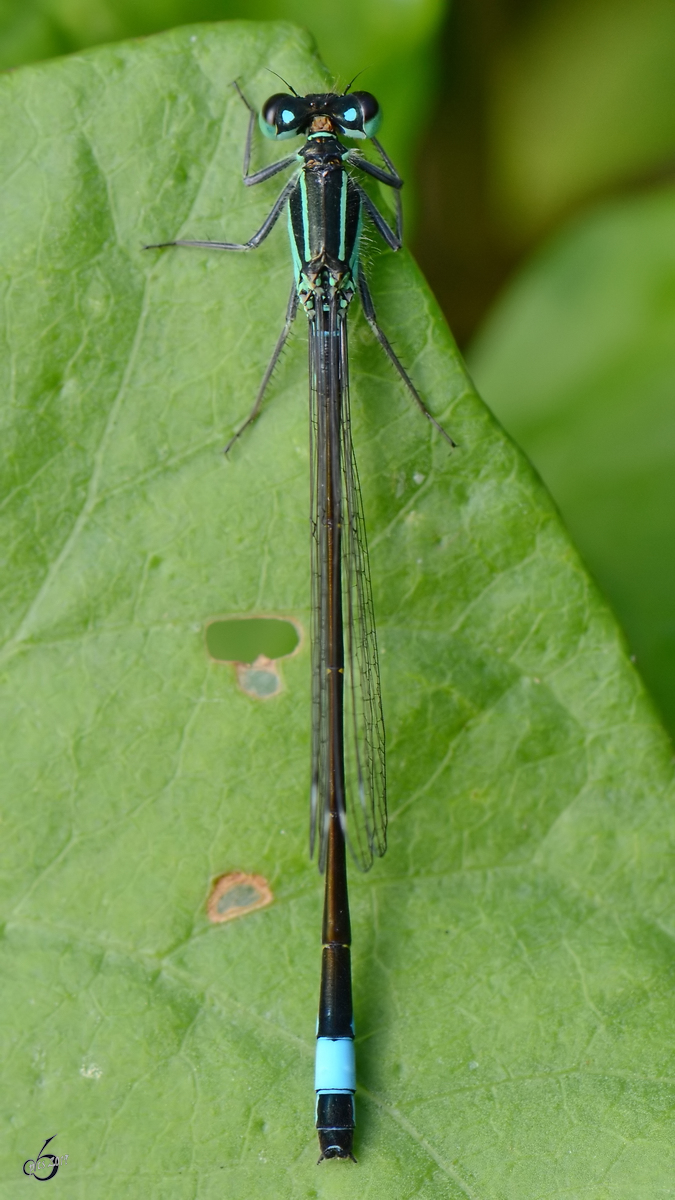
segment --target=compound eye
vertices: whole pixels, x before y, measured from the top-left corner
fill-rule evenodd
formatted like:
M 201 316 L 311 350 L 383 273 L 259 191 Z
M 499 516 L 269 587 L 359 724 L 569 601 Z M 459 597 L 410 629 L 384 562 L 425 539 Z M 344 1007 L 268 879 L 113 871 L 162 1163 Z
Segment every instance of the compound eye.
M 349 98 L 358 103 L 361 112 L 362 126 L 366 137 L 373 137 L 376 133 L 381 123 L 382 115 L 379 103 L 375 97 L 371 93 L 363 91 L 358 91 L 350 94 Z
M 332 106 L 335 121 L 339 124 L 341 132 L 345 135 L 357 139 L 363 139 L 373 135 L 380 123 L 380 109 L 377 100 L 368 92 L 351 92 L 336 99 Z
M 306 105 L 299 98 L 289 94 L 277 93 L 270 97 L 262 107 L 259 118 L 259 124 L 264 135 L 270 138 L 283 139 L 298 135 L 303 122 L 306 118 Z
M 351 94 L 347 94 L 334 99 L 330 107 L 330 114 L 335 123 L 339 126 L 340 132 L 349 137 L 362 139 L 366 137 L 363 127 L 363 116 L 358 99 Z

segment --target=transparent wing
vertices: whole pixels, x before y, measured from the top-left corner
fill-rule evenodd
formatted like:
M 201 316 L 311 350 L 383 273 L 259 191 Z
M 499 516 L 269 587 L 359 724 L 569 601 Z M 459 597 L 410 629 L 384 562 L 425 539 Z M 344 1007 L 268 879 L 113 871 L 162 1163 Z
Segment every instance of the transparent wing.
M 312 692 L 313 710 L 310 844 L 312 852 L 318 839 L 319 865 L 323 869 L 325 858 L 330 761 L 328 685 L 329 670 L 328 593 L 330 584 L 327 549 L 326 478 L 332 463 L 340 478 L 341 577 L 344 660 L 342 747 L 344 766 L 344 798 L 341 815 L 346 840 L 356 864 L 364 871 L 371 866 L 374 854 L 382 855 L 386 848 L 385 740 L 376 635 L 364 518 L 356 461 L 351 436 L 346 319 L 335 311 L 324 318 L 333 328 L 310 327 L 311 461 L 312 497 L 311 509 L 312 543 Z M 331 405 L 336 405 L 339 414 L 337 452 L 331 453 L 328 434 Z M 335 351 L 327 355 L 325 338 L 329 339 Z
M 365 871 L 372 863 L 374 854 L 380 856 L 385 853 L 387 820 L 385 758 L 385 734 L 382 707 L 378 653 L 367 542 L 360 486 L 352 439 L 347 366 L 347 325 L 344 319 L 341 323 L 341 353 L 344 384 L 342 390 L 343 554 L 342 580 L 345 641 L 344 726 L 345 787 L 347 803 L 347 840 L 355 859 Z
M 312 732 L 310 810 L 310 853 L 313 857 L 318 838 L 319 868 L 324 871 L 328 808 L 329 769 L 329 707 L 327 667 L 328 663 L 328 616 L 327 612 L 328 566 L 326 514 L 327 439 L 326 420 L 326 374 L 320 341 L 321 332 L 313 328 L 313 323 L 309 321 L 310 445 L 310 478 L 311 582 Z

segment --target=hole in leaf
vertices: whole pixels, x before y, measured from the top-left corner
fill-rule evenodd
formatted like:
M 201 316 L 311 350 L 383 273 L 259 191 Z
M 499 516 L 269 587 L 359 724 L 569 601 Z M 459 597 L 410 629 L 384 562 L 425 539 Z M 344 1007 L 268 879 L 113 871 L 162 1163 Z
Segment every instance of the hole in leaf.
M 215 923 L 222 923 L 247 914 L 272 903 L 273 895 L 268 883 L 263 876 L 241 872 L 230 872 L 219 877 L 215 882 L 208 901 L 207 908 L 209 919 Z
M 291 655 L 297 648 L 300 638 L 298 630 L 292 622 L 278 618 L 246 617 L 215 618 L 206 627 L 206 641 L 208 653 L 214 660 L 251 665 L 261 658 L 271 660 Z

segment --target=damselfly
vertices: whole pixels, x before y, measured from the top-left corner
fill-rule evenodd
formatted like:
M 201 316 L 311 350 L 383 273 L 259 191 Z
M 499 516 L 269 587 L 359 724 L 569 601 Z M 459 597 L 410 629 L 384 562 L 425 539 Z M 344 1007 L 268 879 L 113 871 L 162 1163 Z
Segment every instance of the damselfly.
M 179 240 L 147 248 L 186 246 L 233 251 L 255 249 L 264 241 L 286 208 L 295 275 L 284 324 L 251 411 L 229 442 L 225 452 L 258 415 L 265 391 L 301 303 L 308 318 L 310 403 L 312 592 L 312 741 L 310 851 L 318 844 L 318 862 L 325 875 L 322 964 L 315 1068 L 316 1120 L 321 1158 L 353 1158 L 354 1096 L 356 1086 L 350 954 L 351 936 L 347 886 L 346 845 L 363 871 L 386 849 L 385 739 L 372 594 L 360 488 L 351 434 L 346 311 L 357 292 L 369 325 L 423 414 L 451 444 L 455 445 L 428 410 L 378 323 L 359 253 L 364 216 L 394 252 L 402 246 L 401 177 L 375 136 L 382 116 L 376 98 L 366 91 L 320 94 L 277 93 L 265 101 L 258 119 L 266 137 L 282 140 L 301 135 L 307 139 L 299 150 L 253 173 L 249 171 L 256 112 L 234 84 L 250 113 L 242 168 L 245 185 L 257 185 L 290 168 L 295 169 L 260 228 L 244 243 Z M 357 179 L 360 172 L 393 189 L 396 200 L 394 230 Z M 339 137 L 370 139 L 384 165 L 380 167 L 340 142 Z

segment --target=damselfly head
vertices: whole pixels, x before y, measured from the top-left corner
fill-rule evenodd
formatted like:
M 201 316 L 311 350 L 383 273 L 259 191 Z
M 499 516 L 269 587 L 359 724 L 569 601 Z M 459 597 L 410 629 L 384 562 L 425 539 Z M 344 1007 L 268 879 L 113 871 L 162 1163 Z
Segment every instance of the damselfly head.
M 370 92 L 355 91 L 343 95 L 329 94 L 309 94 L 305 96 L 298 96 L 285 93 L 276 93 L 267 100 L 262 108 L 259 119 L 261 129 L 265 136 L 275 139 L 285 139 L 295 136 L 315 132 L 339 134 L 350 138 L 361 139 L 372 137 L 377 133 L 381 120 L 381 111 L 378 101 Z

